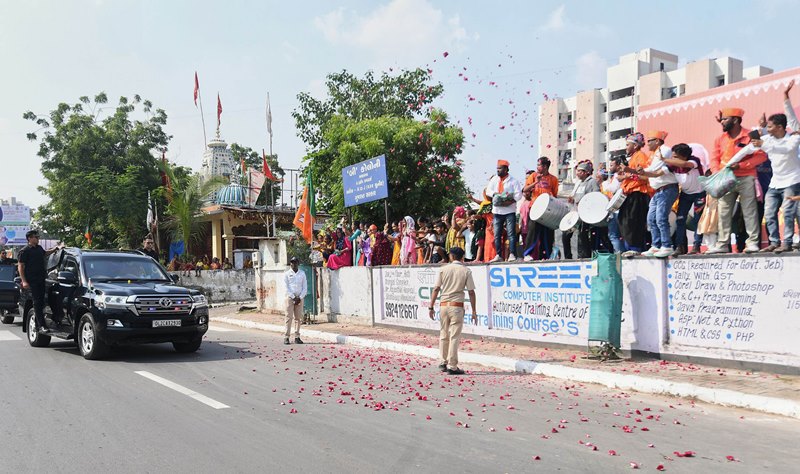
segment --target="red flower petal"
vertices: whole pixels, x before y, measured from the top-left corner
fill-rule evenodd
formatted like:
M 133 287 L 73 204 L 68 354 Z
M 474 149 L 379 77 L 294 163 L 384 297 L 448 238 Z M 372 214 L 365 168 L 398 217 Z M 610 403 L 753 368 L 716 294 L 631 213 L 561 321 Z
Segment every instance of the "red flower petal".
M 665 471 L 665 468 L 663 464 L 660 464 L 655 468 L 659 471 Z
M 537 461 L 540 460 L 541 460 L 541 459 L 539 455 L 536 455 L 532 457 L 532 459 Z
M 617 456 L 617 452 L 614 450 L 610 450 L 609 449 L 608 454 L 612 456 Z

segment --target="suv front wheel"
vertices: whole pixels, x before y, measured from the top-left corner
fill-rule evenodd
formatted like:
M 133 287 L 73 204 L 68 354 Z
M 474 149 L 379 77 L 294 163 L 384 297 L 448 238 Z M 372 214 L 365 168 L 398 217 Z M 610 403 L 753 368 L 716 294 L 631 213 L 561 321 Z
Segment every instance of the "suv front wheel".
M 26 314 L 23 323 L 27 329 L 28 342 L 33 347 L 47 347 L 51 341 L 51 336 L 41 334 L 37 331 L 35 319 L 35 312 L 33 308 L 30 308 Z
M 90 314 L 85 314 L 81 319 L 78 327 L 77 340 L 80 353 L 86 360 L 96 360 L 102 358 L 108 351 L 108 347 L 103 341 L 99 340 L 95 323 Z
M 182 342 L 174 342 L 172 343 L 175 350 L 180 353 L 191 353 L 195 352 L 200 348 L 202 341 L 202 336 L 197 337 L 197 338 L 184 343 Z

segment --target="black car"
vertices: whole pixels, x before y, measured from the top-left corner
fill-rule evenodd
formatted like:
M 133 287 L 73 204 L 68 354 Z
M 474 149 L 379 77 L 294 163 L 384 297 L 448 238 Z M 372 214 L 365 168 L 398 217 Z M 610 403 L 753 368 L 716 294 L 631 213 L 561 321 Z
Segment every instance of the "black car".
M 20 289 L 15 279 L 17 275 L 16 271 L 17 269 L 16 265 L 10 264 L 0 264 L 0 318 L 3 324 L 13 324 L 16 313 L 18 315 L 18 306 L 20 295 Z
M 47 329 L 39 332 L 35 331 L 35 316 L 29 290 L 22 290 L 20 304 L 23 316 L 23 331 L 27 332 L 29 344 L 35 347 L 46 347 L 53 337 L 76 340 L 81 354 L 87 359 L 97 359 L 103 357 L 111 347 L 118 345 L 171 342 L 176 351 L 188 353 L 199 349 L 203 336 L 208 330 L 208 306 L 206 298 L 198 291 L 181 287 L 176 284 L 178 276 L 169 274 L 156 260 L 137 252 L 84 250 L 67 248 L 50 255 L 47 271 L 45 311 Z

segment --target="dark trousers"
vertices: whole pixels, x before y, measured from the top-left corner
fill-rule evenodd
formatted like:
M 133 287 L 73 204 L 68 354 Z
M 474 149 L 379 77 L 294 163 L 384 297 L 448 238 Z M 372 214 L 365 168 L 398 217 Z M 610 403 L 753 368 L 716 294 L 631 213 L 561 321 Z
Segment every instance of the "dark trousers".
M 677 214 L 675 244 L 677 248 L 684 247 L 688 247 L 688 242 L 686 232 L 686 223 L 689 211 L 694 206 L 694 215 L 696 224 L 699 220 L 705 205 L 706 192 L 702 192 L 694 194 L 688 194 L 681 192 L 679 195 L 679 201 Z M 699 249 L 702 243 L 702 234 L 695 231 L 693 246 Z
M 618 218 L 622 236 L 628 249 L 641 252 L 645 247 L 646 243 L 649 239 L 649 233 L 647 230 L 647 216 L 649 209 L 649 203 L 650 199 L 648 195 L 639 191 L 629 194 L 619 210 Z
M 614 249 L 608 235 L 608 227 L 597 227 L 581 222 L 578 231 L 578 258 L 591 258 L 593 251 L 614 253 Z
M 523 256 L 529 256 L 536 260 L 540 260 L 549 259 L 553 249 L 555 231 L 533 221 L 528 218 L 527 227 L 527 232 L 525 238 Z
M 39 283 L 29 282 L 36 324 L 37 327 L 45 327 L 44 307 L 45 301 L 45 286 L 44 282 Z

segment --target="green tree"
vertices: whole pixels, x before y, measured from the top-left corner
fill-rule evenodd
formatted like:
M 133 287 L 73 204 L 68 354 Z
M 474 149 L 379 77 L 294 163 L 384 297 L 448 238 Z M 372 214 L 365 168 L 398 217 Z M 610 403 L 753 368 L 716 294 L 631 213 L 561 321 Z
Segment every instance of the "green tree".
M 161 109 L 155 109 L 150 101 L 141 99 L 137 94 L 132 100 L 121 96 L 116 107 L 106 106 L 108 99 L 104 92 L 91 99 L 85 96 L 73 105 L 61 103 L 46 116 L 39 116 L 29 111 L 22 116 L 40 127 L 27 135 L 29 140 L 39 142 L 38 156 L 42 158 L 41 170 L 47 182 L 40 190 L 51 199 L 37 211 L 37 220 L 45 231 L 58 236 L 69 245 L 85 245 L 84 232 L 87 226 L 93 235 L 93 247 L 118 246 L 132 248 L 138 246 L 146 232 L 147 192 L 159 187 L 158 159 L 154 154 L 165 150 L 170 137 L 163 131 L 168 115 Z
M 251 167 L 261 171 L 263 167 L 263 160 L 261 155 L 251 148 L 240 145 L 236 143 L 230 144 L 230 150 L 236 163 L 240 163 L 241 159 L 243 158 L 247 167 Z M 281 191 L 281 182 L 266 180 L 264 187 L 255 205 L 272 205 L 280 199 Z M 285 172 L 278 162 L 278 154 L 266 155 L 268 165 L 273 174 L 276 178 L 281 179 L 285 176 Z M 270 183 L 273 189 L 270 192 Z
M 305 142 L 309 151 L 317 151 L 325 146 L 324 131 L 327 124 L 336 114 L 356 120 L 362 120 L 388 116 L 410 118 L 423 114 L 428 106 L 444 92 L 441 83 L 429 84 L 430 75 L 426 70 L 418 69 L 402 71 L 396 76 L 391 76 L 384 72 L 377 81 L 372 71 L 368 71 L 363 78 L 357 77 L 345 70 L 327 76 L 326 84 L 328 97 L 324 100 L 317 100 L 309 93 L 303 92 L 298 95 L 299 107 L 292 112 L 299 137 Z
M 364 120 L 355 120 L 335 115 L 326 126 L 325 139 L 329 146 L 307 157 L 320 192 L 317 205 L 336 216 L 345 212 L 341 169 L 345 167 L 381 154 L 385 154 L 390 195 L 388 202 L 390 218 L 395 220 L 407 214 L 415 216 L 440 216 L 463 202 L 467 191 L 462 175 L 462 162 L 458 159 L 463 141 L 463 132 L 460 127 L 449 124 L 445 112 L 433 109 L 430 122 L 390 116 Z M 375 201 L 354 207 L 356 217 L 377 223 L 385 221 L 383 201 Z
M 462 163 L 459 159 L 464 140 L 462 129 L 449 123 L 445 112 L 431 107 L 431 103 L 444 92 L 440 83 L 430 84 L 430 73 L 420 68 L 390 76 L 385 73 L 377 80 L 370 71 L 362 79 L 345 71 L 329 75 L 326 82 L 328 97 L 324 100 L 318 100 L 305 93 L 298 94 L 299 106 L 293 113 L 299 136 L 305 141 L 309 153 L 304 159 L 313 171 L 319 193 L 318 208 L 340 216 L 345 211 L 341 168 L 382 154 L 386 154 L 390 218 L 395 219 L 407 214 L 415 216 L 440 216 L 462 202 L 467 191 L 462 176 Z M 353 208 L 357 217 L 381 223 L 384 219 L 383 202 L 373 202 Z

